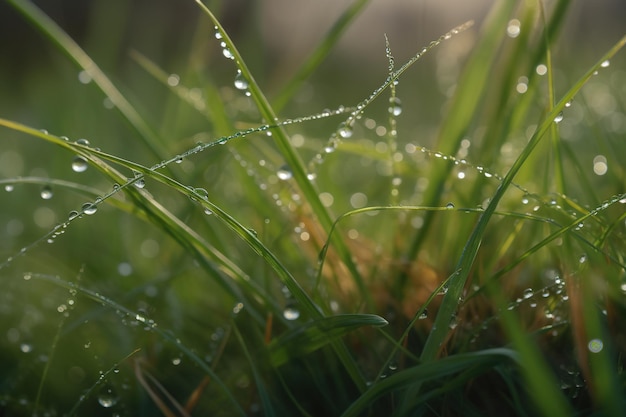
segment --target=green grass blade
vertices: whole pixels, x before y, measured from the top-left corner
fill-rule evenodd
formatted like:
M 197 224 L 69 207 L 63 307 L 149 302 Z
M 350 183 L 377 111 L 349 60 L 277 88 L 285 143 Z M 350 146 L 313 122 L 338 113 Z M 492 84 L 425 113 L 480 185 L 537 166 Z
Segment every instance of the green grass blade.
M 277 367 L 287 362 L 293 358 L 306 355 L 315 351 L 330 343 L 334 339 L 346 334 L 361 327 L 368 326 L 374 326 L 376 327 L 385 326 L 389 323 L 379 316 L 366 314 L 346 314 L 319 319 L 291 329 L 272 341 L 268 347 L 273 366 Z
M 444 358 L 436 362 L 425 363 L 399 372 L 373 385 L 343 413 L 341 417 L 354 417 L 362 415 L 373 403 L 377 399 L 386 394 L 404 390 L 416 383 L 422 383 L 435 380 L 473 368 L 477 368 L 485 372 L 491 369 L 498 364 L 511 361 L 518 362 L 518 355 L 511 349 L 497 348 L 474 352 L 460 354 Z

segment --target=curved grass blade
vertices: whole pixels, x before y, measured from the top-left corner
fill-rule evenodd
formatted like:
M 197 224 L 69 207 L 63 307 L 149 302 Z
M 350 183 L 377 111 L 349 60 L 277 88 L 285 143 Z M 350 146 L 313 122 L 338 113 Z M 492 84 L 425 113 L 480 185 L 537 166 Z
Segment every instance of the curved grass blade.
M 378 327 L 385 326 L 389 323 L 380 316 L 368 314 L 344 314 L 325 318 L 309 322 L 301 326 L 293 328 L 284 333 L 269 344 L 268 348 L 272 365 L 277 367 L 287 362 L 293 358 L 306 355 L 315 351 L 329 344 L 332 340 L 364 326 L 371 326 Z
M 406 370 L 400 371 L 373 385 L 364 393 L 343 413 L 341 417 L 354 417 L 362 415 L 377 399 L 384 395 L 404 390 L 416 383 L 424 383 L 446 377 L 472 368 L 476 371 L 486 372 L 499 364 L 507 362 L 520 363 L 517 353 L 510 349 L 496 348 L 477 352 L 465 353 L 447 357 L 435 362 L 424 363 Z M 472 374 L 465 374 L 469 378 Z

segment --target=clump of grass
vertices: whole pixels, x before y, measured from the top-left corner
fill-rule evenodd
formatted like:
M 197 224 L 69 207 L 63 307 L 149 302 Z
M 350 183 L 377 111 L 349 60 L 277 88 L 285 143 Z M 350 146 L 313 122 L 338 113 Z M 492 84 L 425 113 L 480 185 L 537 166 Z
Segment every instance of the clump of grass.
M 145 76 L 171 92 L 161 124 L 149 121 L 131 100 L 63 30 L 31 3 L 15 0 L 9 3 L 71 59 L 127 125 L 120 145 L 98 136 L 74 140 L 8 119 L 0 119 L 10 136 L 39 139 L 36 144 L 64 162 L 62 169 L 51 163 L 37 175 L 1 179 L 12 211 L 19 201 L 44 201 L 33 217 L 43 232 L 20 229 L 19 212 L 7 214 L 14 236 L 0 265 L 6 289 L 2 296 L 6 338 L 1 345 L 6 368 L 0 406 L 10 414 L 183 415 L 564 415 L 598 413 L 618 416 L 624 406 L 623 333 L 619 324 L 624 315 L 624 177 L 619 162 L 621 141 L 601 123 L 569 124 L 595 136 L 597 149 L 565 140 L 560 132 L 570 117 L 591 112 L 585 91 L 612 70 L 610 63 L 626 41 L 625 36 L 559 92 L 552 55 L 568 2 L 560 0 L 547 12 L 541 4 L 498 3 L 481 25 L 463 24 L 439 37 L 397 68 L 392 39 L 386 41 L 387 72 L 376 90 L 363 90 L 363 100 L 302 116 L 289 114 L 287 107 L 368 2 L 357 1 L 345 11 L 296 75 L 273 100 L 268 99 L 235 44 L 212 10 L 199 1 L 199 48 L 206 48 L 206 34 L 231 75 L 232 89 L 204 79 L 200 90 L 186 83 L 199 74 L 171 74 L 138 50 L 130 54 Z M 402 102 L 404 76 L 424 57 L 463 36 L 470 30 L 477 36 L 433 141 L 401 126 L 412 110 Z M 594 172 L 587 169 L 586 156 L 593 151 Z

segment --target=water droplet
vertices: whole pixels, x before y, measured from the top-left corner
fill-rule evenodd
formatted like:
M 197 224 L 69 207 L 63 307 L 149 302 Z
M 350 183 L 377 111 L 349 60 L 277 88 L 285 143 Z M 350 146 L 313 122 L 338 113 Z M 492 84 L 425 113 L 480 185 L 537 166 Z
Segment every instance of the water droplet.
M 554 118 L 554 122 L 558 124 L 559 123 L 563 120 L 564 117 L 563 112 L 561 112 Z
M 76 211 L 71 211 L 68 216 L 68 219 L 71 220 L 72 220 L 79 216 L 79 213 Z
M 452 316 L 449 323 L 449 328 L 453 330 L 454 329 L 458 326 L 458 321 L 456 317 L 457 316 Z
M 6 184 L 4 188 L 6 192 L 12 192 L 14 189 L 14 185 L 10 184 Z
M 202 188 L 195 188 L 194 190 L 197 195 L 200 196 L 201 199 L 206 200 L 208 199 L 208 192 L 206 189 Z
M 394 116 L 399 116 L 402 112 L 402 105 L 401 100 L 397 97 L 391 97 L 389 101 L 389 105 L 388 112 Z
M 182 360 L 181 358 L 177 357 L 175 358 L 173 358 L 172 361 L 171 361 L 174 366 L 177 366 L 181 364 Z
M 513 19 L 508 22 L 507 31 L 507 35 L 512 38 L 514 38 L 518 37 L 521 31 L 521 24 L 519 20 L 517 19 Z
M 247 80 L 243 74 L 239 70 L 234 81 L 234 86 L 239 90 L 245 90 L 248 88 L 249 84 Z
M 215 33 L 214 35 L 216 39 L 220 40 L 224 37 L 217 26 L 215 26 L 214 29 L 215 29 Z
M 46 185 L 47 186 L 43 186 L 40 193 L 42 199 L 47 200 L 51 199 L 53 197 L 53 193 L 51 187 Z
M 226 47 L 224 47 L 222 51 L 224 57 L 225 57 L 229 59 L 234 59 L 234 56 L 232 52 Z
M 448 209 L 453 209 L 455 207 L 453 203 L 451 202 L 449 202 L 445 207 Z
M 610 61 L 608 60 L 606 60 L 602 62 L 601 65 L 602 68 L 606 68 L 610 66 Z
M 116 394 L 113 389 L 114 388 L 108 387 L 104 387 L 100 392 L 98 396 L 98 402 L 102 407 L 106 408 L 110 408 L 117 404 L 118 398 Z
M 84 146 L 89 146 L 90 144 L 90 143 L 87 139 L 81 138 L 75 141 L 76 144 Z
M 170 74 L 167 79 L 167 82 L 169 86 L 174 87 L 178 86 L 180 82 L 180 76 L 177 74 Z
M 532 297 L 534 294 L 534 293 L 533 289 L 529 288 L 528 288 L 523 291 L 523 297 L 524 299 L 528 299 Z
M 439 291 L 439 292 L 436 294 L 441 296 L 444 295 L 448 292 L 448 288 L 447 286 L 443 286 Z
M 90 202 L 83 204 L 82 209 L 83 212 L 88 215 L 92 215 L 96 213 L 97 209 L 97 206 L 92 203 L 88 203 Z
M 578 260 L 580 264 L 582 264 L 586 262 L 587 260 L 587 255 L 585 254 L 581 254 Z
M 181 164 L 183 162 L 183 158 L 179 156 L 179 157 L 176 158 L 175 163 L 177 164 Z
M 145 180 L 142 178 L 133 183 L 133 185 L 137 188 L 143 189 L 145 186 Z
M 74 172 L 81 173 L 87 170 L 88 166 L 87 160 L 81 156 L 75 156 L 72 161 L 71 167 Z
M 283 315 L 285 319 L 290 320 L 290 321 L 298 319 L 300 316 L 300 311 L 295 308 L 296 307 L 291 306 L 286 308 L 283 312 Z
M 244 304 L 240 302 L 233 307 L 233 312 L 234 314 L 238 314 L 243 310 L 244 306 Z
M 567 108 L 571 107 L 572 103 L 572 100 L 570 100 L 566 102 L 564 106 Z
M 425 309 L 424 310 L 418 317 L 419 320 L 423 320 L 427 318 L 428 318 L 428 311 L 429 310 Z
M 339 125 L 338 129 L 338 133 L 340 137 L 345 138 L 349 138 L 353 135 L 353 131 L 351 126 L 350 126 L 344 122 L 343 122 Z
M 603 349 L 603 341 L 599 339 L 592 339 L 588 344 L 588 348 L 590 352 L 594 353 L 598 353 L 602 351 Z
M 277 172 L 277 177 L 281 180 L 285 181 L 290 179 L 294 176 L 288 165 L 283 165 Z

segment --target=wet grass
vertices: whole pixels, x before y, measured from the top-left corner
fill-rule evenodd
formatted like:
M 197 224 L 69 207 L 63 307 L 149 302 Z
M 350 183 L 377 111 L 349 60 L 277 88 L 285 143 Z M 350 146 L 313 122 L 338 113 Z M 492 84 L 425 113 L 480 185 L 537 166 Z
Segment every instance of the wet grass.
M 58 72 L 76 75 L 84 91 L 78 108 L 68 100 L 66 111 L 91 122 L 88 128 L 50 107 L 48 114 L 1 118 L 5 227 L 0 247 L 3 376 L 0 381 L 0 407 L 6 415 L 619 415 L 625 404 L 623 360 L 625 306 L 624 73 L 618 53 L 626 37 L 565 72 L 553 53 L 568 40 L 556 40 L 567 19 L 567 1 L 557 1 L 550 9 L 538 3 L 498 2 L 483 21 L 460 24 L 401 61 L 394 56 L 392 39 L 386 40 L 387 67 L 381 69 L 378 87 L 362 89 L 360 101 L 292 112 L 348 28 L 355 23 L 368 1 L 356 1 L 342 13 L 294 75 L 268 97 L 214 9 L 196 1 L 199 22 L 190 43 L 188 67 L 174 73 L 140 50 L 130 50 L 128 80 L 140 80 L 143 88 L 116 81 L 53 20 L 28 1 L 12 0 L 8 2 L 63 55 Z M 460 70 L 453 80 L 432 76 L 446 93 L 441 119 L 435 129 L 425 129 L 410 104 L 411 71 L 447 46 L 448 64 Z M 451 64 L 448 51 L 464 39 L 473 39 L 462 64 Z M 52 120 L 49 130 L 40 129 L 31 120 Z M 205 68 L 192 63 L 198 55 L 211 62 Z

